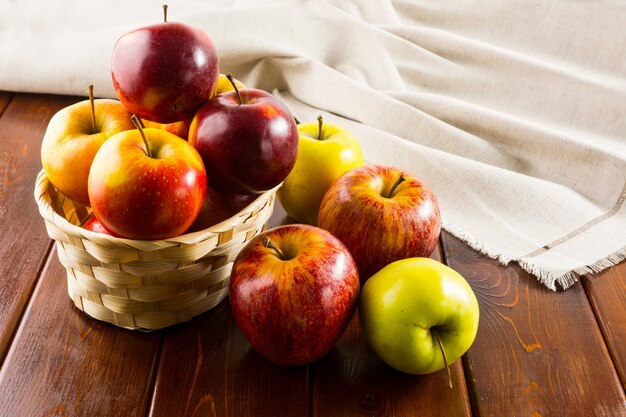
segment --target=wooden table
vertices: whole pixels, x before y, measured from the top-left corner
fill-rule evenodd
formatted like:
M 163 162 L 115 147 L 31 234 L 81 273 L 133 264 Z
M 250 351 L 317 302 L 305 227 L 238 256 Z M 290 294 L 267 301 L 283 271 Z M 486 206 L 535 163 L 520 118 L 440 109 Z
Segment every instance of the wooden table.
M 232 319 L 227 299 L 213 310 L 184 324 L 150 333 L 128 331 L 91 319 L 74 307 L 67 294 L 65 272 L 48 237 L 33 196 L 35 178 L 40 168 L 40 144 L 49 119 L 57 110 L 83 98 L 0 92 L 0 229 L 2 233 L 0 255 L 0 416 L 323 416 L 568 416 L 626 416 L 626 263 L 582 280 L 566 292 L 550 292 L 515 264 L 506 268 L 474 251 L 453 236 L 443 232 L 440 246 L 434 254 L 467 278 L 477 295 L 481 309 L 481 320 L 476 341 L 466 355 L 451 366 L 453 389 L 447 389 L 444 371 L 425 376 L 410 376 L 394 371 L 377 359 L 362 340 L 356 315 L 333 351 L 308 367 L 284 368 L 273 366 L 252 350 Z M 285 213 L 277 209 L 271 224 L 281 223 Z

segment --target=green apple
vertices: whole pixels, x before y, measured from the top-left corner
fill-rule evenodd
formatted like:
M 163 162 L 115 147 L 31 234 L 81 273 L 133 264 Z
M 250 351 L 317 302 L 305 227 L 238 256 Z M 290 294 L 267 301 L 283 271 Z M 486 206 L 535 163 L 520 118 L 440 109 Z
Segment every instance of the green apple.
M 464 354 L 471 346 L 476 336 L 479 320 L 479 306 L 474 293 L 465 279 L 451 268 L 433 259 L 417 257 L 396 261 L 386 266 L 367 280 L 363 286 L 360 299 L 359 316 L 365 339 L 376 355 L 391 367 L 408 374 L 428 374 L 445 368 Z
M 298 151 L 295 165 L 277 192 L 277 197 L 288 215 L 296 221 L 313 225 L 317 225 L 319 208 L 324 195 L 334 181 L 348 171 L 365 164 L 360 145 L 356 139 L 348 130 L 333 124 L 323 123 L 322 117 L 318 115 L 318 123 L 306 123 L 298 125 L 299 136 Z

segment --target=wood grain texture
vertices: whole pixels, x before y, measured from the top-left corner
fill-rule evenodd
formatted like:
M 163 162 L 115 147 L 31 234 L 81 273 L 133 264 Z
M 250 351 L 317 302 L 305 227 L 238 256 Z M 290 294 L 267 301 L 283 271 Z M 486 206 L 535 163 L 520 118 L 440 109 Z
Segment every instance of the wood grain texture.
M 314 375 L 314 415 L 319 417 L 344 416 L 409 416 L 413 417 L 428 416 L 470 416 L 471 414 L 466 384 L 461 360 L 457 360 L 451 367 L 453 389 L 449 389 L 446 384 L 446 377 L 443 371 L 421 376 L 404 374 L 391 368 L 375 356 L 363 338 L 357 314 L 353 319 L 346 332 L 329 355 L 317 362 Z M 440 260 L 441 256 L 438 247 L 431 257 Z
M 4 91 L 0 91 L 0 117 L 6 108 L 13 97 L 14 93 Z
M 582 282 L 592 306 L 608 347 L 615 366 L 618 371 L 623 387 L 626 388 L 626 270 L 626 261 L 595 276 L 586 276 L 582 278 Z
M 67 294 L 66 273 L 53 250 L 0 373 L 0 414 L 4 416 L 145 416 L 152 390 L 152 379 L 162 338 L 160 333 L 146 333 L 128 331 L 90 318 L 74 307 Z
M 8 105 L 0 117 L 0 141 L 2 148 L 0 155 L 0 227 L 3 243 L 0 248 L 0 360 L 4 357 L 16 327 L 35 285 L 46 254 L 51 246 L 51 242 L 46 233 L 43 219 L 39 215 L 33 194 L 36 176 L 41 169 L 40 152 L 40 145 L 49 120 L 57 110 L 76 101 L 77 98 L 21 94 L 15 96 L 9 103 L 7 94 L 2 96 Z
M 626 399 L 592 311 L 581 285 L 577 285 L 564 292 L 553 292 L 541 286 L 534 277 L 529 275 L 515 265 L 501 266 L 494 260 L 482 256 L 459 240 L 446 233 L 443 238 L 447 263 L 466 278 L 476 293 L 482 311 L 477 338 L 465 357 L 465 367 L 475 416 L 514 416 L 612 417 L 626 415 Z

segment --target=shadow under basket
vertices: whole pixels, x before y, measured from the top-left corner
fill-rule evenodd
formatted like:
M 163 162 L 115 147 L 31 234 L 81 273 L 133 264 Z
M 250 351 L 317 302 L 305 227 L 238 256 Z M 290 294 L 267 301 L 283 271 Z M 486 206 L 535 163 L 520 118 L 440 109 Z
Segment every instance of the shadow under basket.
M 90 215 L 91 209 L 66 197 L 51 184 L 45 172 L 41 171 L 36 179 L 35 196 L 40 214 L 44 218 L 48 234 L 56 242 L 58 258 L 66 269 L 68 292 L 76 307 L 92 317 L 127 329 L 155 330 L 186 321 L 213 308 L 227 296 L 232 265 L 241 248 L 249 241 L 265 229 L 272 214 L 277 187 L 264 193 L 234 216 L 210 228 L 169 239 L 147 241 L 118 238 L 80 228 Z

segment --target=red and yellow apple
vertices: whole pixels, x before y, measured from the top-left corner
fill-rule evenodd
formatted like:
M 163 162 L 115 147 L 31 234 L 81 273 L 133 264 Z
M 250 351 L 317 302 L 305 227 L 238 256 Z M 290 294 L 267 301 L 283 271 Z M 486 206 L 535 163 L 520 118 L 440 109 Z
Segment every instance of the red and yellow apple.
M 334 181 L 349 170 L 365 165 L 364 158 L 358 141 L 348 130 L 336 125 L 324 123 L 320 115 L 317 123 L 306 123 L 298 125 L 299 139 L 297 156 L 295 165 L 277 192 L 278 199 L 288 215 L 298 222 L 317 225 L 319 209 L 322 199 Z
M 101 148 L 95 156 L 89 176 L 88 186 L 89 196 L 94 213 L 103 226 L 113 234 L 120 237 L 148 240 L 163 239 L 179 235 L 186 231 L 196 218 L 200 210 L 206 191 L 206 174 L 201 158 L 193 147 L 186 141 L 168 132 L 159 129 L 147 128 L 142 130 L 136 129 L 120 133 L 110 138 Z
M 165 16 L 164 22 L 136 29 L 122 35 L 115 44 L 111 62 L 111 71 L 113 84 L 119 100 L 132 112 L 142 119 L 164 124 L 190 119 L 207 100 L 216 87 L 219 73 L 217 52 L 212 41 L 206 33 L 199 29 L 182 23 L 168 22 Z
M 334 182 L 323 198 L 320 208 L 318 222 L 319 226 L 329 231 L 341 240 L 349 249 L 358 267 L 362 282 L 385 266 L 396 260 L 413 257 L 426 257 L 430 255 L 437 244 L 441 228 L 440 209 L 433 191 L 422 181 L 407 171 L 393 166 L 367 165 L 349 171 Z
M 307 364 L 321 357 L 330 351 L 345 329 L 356 308 L 360 289 L 357 269 L 349 252 L 343 244 L 328 232 L 313 226 L 297 224 L 277 227 L 264 232 L 253 239 L 241 250 L 233 265 L 230 284 L 230 300 L 234 318 L 243 333 L 254 349 L 264 357 L 275 364 L 288 366 Z
M 92 96 L 89 100 L 82 101 L 62 109 L 51 118 L 42 141 L 41 152 L 42 165 L 50 181 L 62 194 L 75 201 L 89 205 L 87 181 L 92 161 L 97 151 L 106 140 L 115 134 L 126 130 L 135 129 L 131 119 L 131 115 L 118 100 L 100 99 L 94 100 Z M 92 109 L 91 100 L 93 100 L 93 114 Z
M 247 88 L 223 93 L 210 99 L 194 116 L 189 133 L 189 142 L 198 150 L 205 164 L 209 186 L 220 193 L 257 194 L 271 189 L 279 185 L 287 176 L 295 163 L 298 144 L 297 128 L 293 117 L 285 104 L 269 93 L 256 89 Z

